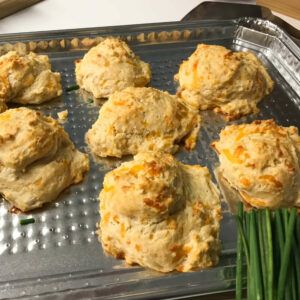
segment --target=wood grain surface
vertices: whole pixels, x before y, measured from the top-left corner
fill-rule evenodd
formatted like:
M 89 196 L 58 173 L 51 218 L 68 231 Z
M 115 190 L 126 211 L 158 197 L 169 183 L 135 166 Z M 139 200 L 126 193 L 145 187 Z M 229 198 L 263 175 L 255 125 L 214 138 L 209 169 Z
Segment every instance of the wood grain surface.
M 43 0 L 0 0 L 0 19 L 12 14 L 18 11 L 34 4 Z
M 270 8 L 270 9 L 278 12 L 283 14 L 297 19 L 300 20 L 300 0 L 257 0 L 257 4 L 260 5 Z

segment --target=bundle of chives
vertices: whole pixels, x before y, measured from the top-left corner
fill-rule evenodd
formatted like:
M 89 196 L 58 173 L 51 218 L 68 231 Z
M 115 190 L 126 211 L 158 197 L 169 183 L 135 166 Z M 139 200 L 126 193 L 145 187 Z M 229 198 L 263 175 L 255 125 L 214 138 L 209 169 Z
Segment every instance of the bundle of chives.
M 242 299 L 242 295 L 243 287 L 242 283 L 243 271 L 243 263 L 245 258 L 247 270 L 247 299 L 251 300 L 254 299 L 279 300 L 288 299 L 295 300 L 300 299 L 300 218 L 297 218 L 297 211 L 295 208 L 287 209 L 278 209 L 274 211 L 267 209 L 260 210 L 254 209 L 249 212 L 245 212 L 243 208 L 243 204 L 239 202 L 238 211 L 236 217 L 238 230 L 237 251 L 236 290 L 236 300 Z M 287 281 L 287 273 L 289 275 Z

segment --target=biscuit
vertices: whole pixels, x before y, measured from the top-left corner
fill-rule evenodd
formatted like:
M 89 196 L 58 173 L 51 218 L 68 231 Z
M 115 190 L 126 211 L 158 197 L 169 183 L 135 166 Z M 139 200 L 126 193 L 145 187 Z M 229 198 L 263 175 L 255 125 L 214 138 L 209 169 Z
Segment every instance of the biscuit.
M 221 46 L 199 44 L 195 52 L 185 61 L 180 66 L 179 71 L 175 78 L 179 83 L 180 88 L 178 93 L 183 100 L 189 105 L 195 108 L 202 110 L 214 109 L 214 111 L 223 114 L 228 119 L 235 119 L 248 114 L 258 112 L 257 104 L 261 99 L 272 91 L 273 87 L 273 82 L 267 71 L 258 58 L 253 54 L 249 52 L 234 52 Z
M 272 120 L 265 120 L 261 121 L 256 121 L 250 124 L 233 125 L 227 126 L 220 132 L 220 139 L 212 144 L 219 157 L 220 163 L 219 172 L 232 188 L 238 191 L 243 201 L 253 207 L 262 208 L 272 208 L 296 206 L 300 206 L 300 139 L 297 128 L 292 126 L 288 127 L 283 127 L 278 125 Z
M 0 101 L 0 113 L 4 112 L 7 108 L 6 104 L 5 103 Z
M 151 88 L 134 88 L 130 87 L 120 92 L 116 92 L 109 97 L 100 110 L 98 119 L 87 133 L 86 138 L 88 144 L 95 155 L 102 157 L 112 156 L 117 157 L 123 156 L 149 150 L 161 150 L 167 152 L 175 152 L 178 148 L 178 144 L 181 140 L 185 141 L 186 148 L 191 149 L 195 147 L 200 121 L 200 117 L 197 111 L 188 108 L 176 97 L 164 92 Z
M 104 179 L 103 188 L 99 195 L 101 220 L 98 232 L 100 241 L 105 252 L 117 258 L 123 258 L 129 264 L 136 264 L 162 272 L 169 272 L 175 270 L 185 272 L 196 269 L 211 267 L 218 263 L 218 257 L 220 249 L 219 231 L 221 215 L 219 192 L 211 180 L 208 169 L 200 166 L 185 165 L 175 160 L 172 155 L 158 152 L 144 152 L 135 156 L 133 161 L 123 163 L 121 166 L 106 174 Z
M 55 200 L 60 193 L 66 188 L 72 184 L 82 181 L 84 173 L 88 171 L 89 167 L 89 161 L 87 155 L 76 150 L 68 135 L 55 119 L 44 116 L 40 113 L 26 108 L 9 109 L 0 115 L 0 192 L 7 201 L 22 211 L 28 211 L 40 207 L 45 203 Z
M 115 38 L 107 38 L 96 46 L 90 49 L 81 60 L 76 61 L 75 72 L 78 85 L 83 89 L 93 94 L 94 98 L 106 98 L 114 92 L 116 91 L 120 91 L 127 87 L 143 87 L 150 81 L 151 75 L 150 65 L 142 61 L 136 56 L 125 42 Z
M 51 67 L 48 56 L 44 55 L 38 55 L 32 52 L 26 55 L 21 55 L 13 51 L 11 51 L 0 57 L 0 102 L 12 102 L 24 104 L 39 104 L 50 100 L 62 94 L 61 78 L 59 73 L 51 71 Z

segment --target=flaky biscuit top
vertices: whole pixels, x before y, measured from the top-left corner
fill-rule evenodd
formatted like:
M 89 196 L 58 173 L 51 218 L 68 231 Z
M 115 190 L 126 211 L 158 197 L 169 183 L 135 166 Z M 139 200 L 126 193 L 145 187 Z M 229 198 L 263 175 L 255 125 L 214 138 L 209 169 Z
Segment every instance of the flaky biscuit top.
M 60 126 L 57 121 L 49 117 L 44 116 L 40 113 L 36 111 L 22 107 L 20 108 L 12 109 L 8 110 L 0 115 L 0 162 L 3 166 L 18 168 L 23 168 L 35 161 L 45 156 L 51 156 L 51 154 L 55 154 L 62 141 L 62 136 L 65 141 L 63 142 L 69 142 L 69 139 Z
M 62 94 L 61 77 L 58 72 L 52 72 L 50 62 L 48 56 L 44 55 L 39 55 L 32 52 L 25 55 L 21 55 L 13 51 L 11 51 L 0 57 L 0 102 L 12 102 L 26 104 L 39 104 L 61 95 Z
M 279 126 L 272 120 L 265 120 L 263 121 L 256 121 L 250 124 L 233 125 L 225 127 L 220 134 L 220 140 L 212 144 L 219 156 L 220 164 L 220 170 L 223 176 L 233 187 L 239 191 L 244 201 L 255 207 L 268 207 L 273 208 L 299 205 L 300 187 L 300 167 L 299 163 L 300 153 L 300 140 L 297 128 L 292 126 L 288 127 Z
M 90 49 L 81 60 L 76 61 L 76 66 L 75 70 L 77 82 L 82 89 L 92 93 L 95 98 L 106 98 L 115 91 L 120 91 L 127 87 L 133 86 L 141 87 L 146 85 L 150 81 L 151 75 L 150 65 L 144 62 L 137 57 L 125 42 L 116 38 L 107 38 L 96 46 Z
M 99 196 L 101 220 L 98 233 L 103 247 L 106 252 L 118 258 L 124 258 L 128 264 L 138 263 L 142 266 L 163 272 L 169 272 L 174 270 L 185 271 L 213 266 L 217 263 L 220 248 L 219 233 L 221 214 L 219 192 L 211 181 L 208 169 L 198 166 L 191 166 L 180 163 L 171 155 L 160 152 L 144 152 L 135 156 L 133 161 L 124 163 L 116 169 L 106 174 L 101 192 Z
M 258 58 L 253 54 L 249 52 L 234 52 L 221 46 L 199 44 L 195 52 L 185 61 L 180 66 L 178 74 L 175 77 L 179 82 L 180 89 L 178 94 L 188 105 L 201 110 L 212 109 L 223 114 L 229 119 L 237 118 L 250 113 L 257 112 L 256 104 L 266 95 L 270 93 L 273 88 L 273 82 L 266 70 Z
M 120 92 L 115 92 L 101 108 L 98 119 L 93 125 L 86 135 L 87 141 L 94 154 L 104 157 L 109 156 L 114 156 L 119 157 L 130 154 L 137 154 L 138 152 L 150 150 L 161 150 L 167 152 L 175 152 L 178 148 L 178 144 L 182 139 L 185 143 L 186 148 L 191 149 L 195 147 L 198 132 L 200 124 L 200 117 L 197 111 L 190 109 L 183 104 L 178 97 L 170 95 L 169 93 L 160 91 L 153 88 L 134 88 L 130 87 Z
M 4 199 L 11 203 L 13 206 L 25 212 L 42 206 L 45 203 L 55 200 L 60 193 L 66 188 L 72 184 L 82 181 L 85 173 L 89 170 L 89 160 L 87 155 L 82 153 L 77 150 L 67 134 L 57 121 L 50 117 L 44 116 L 39 112 L 26 108 L 22 108 L 10 109 L 0 114 L 0 192 Z

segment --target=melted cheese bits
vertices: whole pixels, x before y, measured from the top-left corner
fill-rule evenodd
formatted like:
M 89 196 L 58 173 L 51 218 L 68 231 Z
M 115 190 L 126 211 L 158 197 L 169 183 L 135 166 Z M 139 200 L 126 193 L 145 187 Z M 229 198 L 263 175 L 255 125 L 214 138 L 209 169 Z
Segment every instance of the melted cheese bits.
M 95 155 L 102 157 L 112 156 L 119 157 L 144 151 L 160 150 L 167 152 L 175 152 L 178 148 L 178 143 L 183 140 L 186 148 L 191 149 L 195 147 L 200 124 L 200 117 L 197 111 L 190 109 L 183 104 L 178 97 L 170 95 L 169 93 L 160 91 L 153 88 L 132 88 L 132 87 L 111 95 L 101 108 L 99 114 L 99 118 L 88 132 L 86 136 L 87 142 Z
M 285 127 L 279 126 L 272 120 L 264 120 L 262 121 L 256 121 L 250 124 L 233 125 L 225 127 L 220 134 L 220 140 L 213 143 L 212 145 L 219 156 L 221 174 L 228 182 L 232 187 L 238 191 L 244 201 L 254 207 L 261 208 L 272 208 L 296 206 L 300 206 L 300 138 L 296 127 Z
M 150 81 L 151 75 L 150 65 L 140 60 L 132 51 L 124 41 L 114 38 L 107 38 L 96 46 L 90 49 L 83 59 L 76 61 L 76 79 L 79 86 L 83 89 L 93 94 L 94 98 L 106 98 L 115 91 L 120 91 L 127 87 L 143 87 Z
M 0 57 L 0 102 L 12 102 L 24 104 L 39 104 L 50 100 L 61 95 L 62 94 L 61 77 L 59 73 L 51 71 L 51 67 L 48 56 L 44 55 L 38 55 L 32 52 L 25 55 L 21 55 L 13 51 L 11 51 Z
M 40 207 L 45 203 L 55 200 L 60 193 L 66 188 L 72 184 L 82 181 L 84 175 L 89 169 L 89 161 L 87 155 L 82 153 L 77 150 L 67 134 L 57 121 L 50 117 L 47 117 L 36 111 L 25 108 L 18 108 L 14 109 L 10 109 L 0 114 L 0 192 L 7 201 L 17 208 L 25 212 Z
M 125 259 L 128 264 L 136 264 L 163 272 L 169 272 L 175 270 L 186 272 L 194 269 L 210 267 L 217 264 L 220 247 L 219 232 L 221 213 L 219 194 L 218 190 L 211 181 L 208 169 L 197 165 L 191 166 L 180 163 L 171 155 L 158 152 L 145 152 L 135 156 L 133 161 L 123 163 L 120 167 L 106 174 L 100 196 L 100 210 L 101 218 L 99 232 L 99 238 L 105 251 L 112 256 Z
M 273 82 L 266 70 L 258 58 L 253 54 L 249 52 L 233 52 L 221 46 L 199 44 L 195 52 L 185 61 L 180 66 L 178 74 L 174 78 L 179 81 L 180 88 L 179 95 L 188 105 L 201 110 L 213 109 L 217 112 L 225 115 L 227 119 L 234 119 L 250 113 L 254 113 L 258 111 L 256 104 L 265 96 L 269 94 L 273 88 Z

